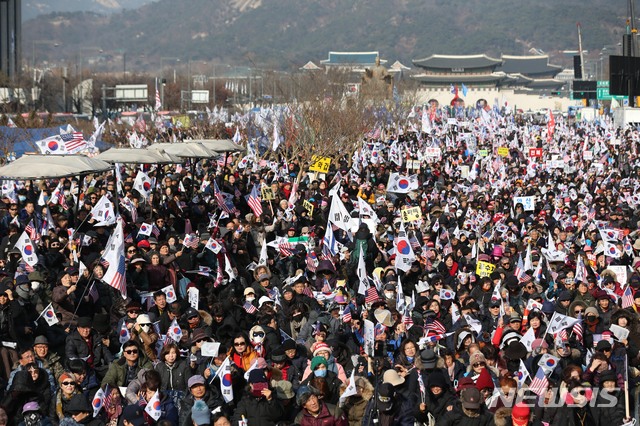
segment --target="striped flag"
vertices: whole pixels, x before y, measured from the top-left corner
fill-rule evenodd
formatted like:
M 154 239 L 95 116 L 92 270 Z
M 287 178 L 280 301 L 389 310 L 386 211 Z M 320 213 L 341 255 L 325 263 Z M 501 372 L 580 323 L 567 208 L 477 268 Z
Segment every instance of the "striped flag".
M 539 367 L 536 374 L 534 378 L 529 385 L 529 389 L 533 392 L 539 396 L 544 395 L 549 385 L 549 382 L 547 378 L 543 369 Z
M 303 290 L 303 294 L 309 297 L 314 298 L 314 296 L 313 292 L 310 287 L 306 286 L 305 286 Z
M 105 283 L 119 291 L 125 300 L 127 296 L 125 273 L 126 269 L 125 264 L 125 255 L 124 250 L 125 246 L 124 239 L 122 218 L 118 218 L 114 232 L 110 238 L 104 252 L 102 258 L 108 262 L 109 266 L 103 277 Z
M 246 301 L 243 306 L 244 310 L 249 314 L 253 314 L 257 312 L 257 308 L 251 303 L 248 301 Z
M 634 302 L 634 299 L 631 287 L 628 285 L 625 290 L 622 297 L 622 309 L 627 308 L 633 306 Z
M 352 315 L 351 311 L 350 306 L 348 306 L 344 309 L 343 313 L 342 320 L 344 323 L 349 323 L 352 319 Z
M 583 343 L 583 336 L 584 332 L 582 324 L 582 315 L 581 312 L 578 316 L 579 323 L 578 321 L 573 327 L 572 332 L 573 334 L 580 343 Z
M 432 331 L 438 334 L 444 334 L 446 333 L 446 329 L 442 323 L 440 321 L 436 319 L 431 317 L 426 319 L 426 330 L 428 331 Z
M 218 205 L 222 210 L 228 214 L 233 214 L 236 210 L 233 204 L 232 200 L 227 199 L 220 189 L 216 181 L 213 179 L 214 189 L 214 196 L 216 200 Z
M 306 255 L 306 261 L 307 269 L 314 274 L 318 265 L 318 260 L 315 252 L 311 251 Z
M 323 280 L 323 285 L 322 290 L 321 290 L 323 294 L 331 294 L 332 292 L 332 290 L 328 280 L 326 279 Z
M 183 244 L 185 247 L 193 249 L 197 249 L 199 245 L 200 239 L 194 234 L 188 234 L 184 236 Z
M 27 224 L 25 228 L 25 232 L 29 235 L 29 237 L 32 241 L 36 241 L 39 239 L 39 235 L 34 225 L 34 222 L 32 218 L 31 221 Z
M 409 308 L 407 306 L 404 311 L 402 319 L 402 322 L 405 326 L 408 331 L 413 325 L 413 320 L 411 316 Z
M 158 88 L 158 82 L 156 79 L 155 96 L 155 110 L 158 111 L 162 108 L 160 93 L 160 92 Z
M 247 197 L 247 203 L 253 212 L 255 216 L 261 216 L 263 212 L 261 200 L 258 190 L 257 183 L 253 188 L 251 192 Z
M 519 255 L 517 265 L 514 272 L 515 277 L 518 278 L 518 282 L 523 282 L 524 268 L 524 263 L 521 255 Z
M 83 133 L 75 131 L 73 132 L 59 135 L 63 143 L 64 147 L 68 153 L 74 153 L 86 148 L 88 143 L 84 140 Z
M 365 303 L 373 303 L 377 301 L 379 297 L 378 293 L 375 287 L 376 286 L 372 286 L 368 288 L 365 298 Z
M 89 289 L 88 294 L 94 303 L 99 299 L 99 294 L 96 287 L 96 283 L 94 282 Z

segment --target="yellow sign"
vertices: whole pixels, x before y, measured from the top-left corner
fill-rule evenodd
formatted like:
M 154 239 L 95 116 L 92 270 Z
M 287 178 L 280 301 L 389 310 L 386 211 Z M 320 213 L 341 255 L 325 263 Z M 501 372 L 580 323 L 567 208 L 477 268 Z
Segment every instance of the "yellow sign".
M 268 201 L 276 199 L 273 191 L 272 188 L 268 186 L 265 186 L 261 188 L 261 197 L 262 201 Z
M 478 261 L 477 263 L 476 270 L 476 274 L 480 277 L 487 277 L 496 269 L 495 265 L 488 262 L 482 261 Z
M 497 152 L 499 156 L 505 157 L 509 156 L 509 149 L 506 147 L 499 147 Z
M 311 216 L 313 216 L 314 205 L 308 201 L 304 199 L 303 203 L 303 207 L 308 211 L 308 215 Z
M 190 126 L 190 117 L 187 115 L 183 115 L 179 116 L 176 116 L 172 117 L 172 121 L 174 125 L 178 128 L 189 128 Z
M 313 156 L 312 159 L 313 163 L 309 166 L 309 171 L 313 171 L 321 173 L 328 173 L 330 166 L 331 162 L 331 158 L 327 157 L 323 157 Z
M 422 215 L 421 211 L 419 207 L 410 207 L 412 208 L 408 208 L 401 211 L 402 217 L 402 221 L 407 222 L 416 221 L 422 219 Z

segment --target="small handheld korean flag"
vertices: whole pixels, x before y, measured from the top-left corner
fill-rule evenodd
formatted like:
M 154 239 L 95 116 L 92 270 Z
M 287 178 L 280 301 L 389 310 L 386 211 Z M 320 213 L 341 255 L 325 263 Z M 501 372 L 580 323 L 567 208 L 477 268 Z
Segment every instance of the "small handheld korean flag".
M 92 217 L 97 221 L 93 226 L 106 226 L 114 224 L 116 220 L 113 204 L 104 194 L 92 209 L 91 212 Z
M 356 395 L 357 391 L 354 373 L 355 375 L 355 369 L 353 369 L 347 387 L 339 399 L 339 406 L 343 406 L 346 400 L 349 396 Z
M 143 172 L 139 170 L 134 182 L 133 188 L 136 190 L 146 199 L 148 198 L 152 190 L 152 184 L 151 180 L 146 173 Z
M 152 229 L 152 225 L 146 223 L 142 223 L 138 232 L 138 235 L 141 235 L 149 237 L 151 235 Z
M 98 414 L 103 407 L 104 404 L 105 394 L 102 388 L 99 388 L 97 392 L 95 394 L 92 401 L 93 413 L 93 417 L 97 417 Z
M 156 421 L 161 417 L 161 405 L 158 391 L 157 391 L 149 401 L 145 407 L 145 412 Z
M 520 366 L 517 375 L 518 388 L 521 388 L 525 383 L 525 381 L 529 378 L 530 380 L 530 376 L 523 361 L 521 359 L 520 361 Z
M 455 297 L 456 293 L 452 290 L 442 288 L 444 289 L 440 289 L 439 295 L 442 300 L 453 300 Z
M 183 334 L 181 329 L 176 320 L 177 319 L 174 319 L 171 324 L 167 332 L 167 337 L 171 338 L 174 342 L 180 342 L 181 339 Z
M 41 315 L 45 320 L 49 326 L 52 326 L 59 322 L 51 303 L 43 310 L 43 311 Z
M 172 303 L 176 301 L 177 299 L 175 292 L 175 291 L 172 285 L 168 285 L 160 290 L 165 293 L 167 303 Z
M 119 340 L 120 344 L 124 344 L 125 343 L 131 339 L 131 336 L 128 328 L 127 327 L 126 322 L 123 322 L 121 329 L 119 333 Z
M 38 259 L 36 253 L 35 247 L 28 235 L 26 231 L 24 231 L 16 243 L 14 247 L 19 249 L 23 259 L 28 265 L 32 267 L 38 263 Z
M 538 363 L 538 366 L 544 370 L 545 375 L 550 373 L 554 371 L 557 366 L 560 359 L 552 355 L 548 354 L 543 354 Z
M 215 254 L 219 253 L 222 248 L 222 246 L 215 240 L 216 239 L 210 238 L 207 242 L 206 246 L 204 247 L 210 250 Z
M 223 363 L 220 367 L 220 382 L 221 392 L 225 402 L 228 403 L 233 400 L 233 392 L 231 370 L 231 358 L 227 357 Z

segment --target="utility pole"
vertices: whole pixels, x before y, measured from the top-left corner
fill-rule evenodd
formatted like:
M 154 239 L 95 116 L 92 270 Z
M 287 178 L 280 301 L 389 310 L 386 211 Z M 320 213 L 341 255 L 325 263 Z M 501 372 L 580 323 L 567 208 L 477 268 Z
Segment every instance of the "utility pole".
M 583 80 L 585 79 L 584 58 L 582 46 L 581 27 L 581 25 L 578 21 L 577 25 L 578 35 L 578 40 L 579 46 L 578 45 L 580 60 L 581 75 Z

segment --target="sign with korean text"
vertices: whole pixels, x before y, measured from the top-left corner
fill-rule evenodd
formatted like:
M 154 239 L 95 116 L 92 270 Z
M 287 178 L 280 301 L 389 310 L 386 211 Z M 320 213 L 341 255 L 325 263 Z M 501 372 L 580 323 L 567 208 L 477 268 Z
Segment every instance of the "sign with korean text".
M 314 209 L 314 205 L 310 202 L 306 200 L 303 201 L 303 206 L 307 211 L 309 216 L 312 216 L 313 214 Z
M 478 155 L 481 157 L 486 157 L 490 154 L 488 154 L 488 150 L 486 149 L 482 149 L 478 151 Z
M 331 158 L 325 157 L 313 156 L 312 159 L 313 163 L 309 166 L 309 170 L 321 173 L 328 173 L 330 166 L 331 162 Z
M 533 196 L 517 196 L 519 197 L 514 197 L 514 208 L 520 202 L 523 206 L 524 211 L 534 211 L 535 209 L 535 197 Z
M 437 147 L 430 147 L 425 149 L 425 156 L 431 158 L 440 158 L 442 154 L 441 148 Z
M 509 148 L 505 147 L 499 147 L 497 151 L 498 155 L 503 157 L 507 157 L 509 154 Z
M 529 151 L 529 157 L 534 158 L 538 158 L 542 157 L 543 151 L 543 149 L 541 148 L 530 148 Z
M 402 221 L 406 222 L 410 222 L 420 220 L 422 217 L 422 213 L 419 207 L 410 207 L 412 208 L 403 209 L 401 212 L 402 217 Z
M 275 196 L 273 191 L 271 187 L 267 186 L 263 186 L 261 189 L 261 197 L 262 201 L 267 201 L 274 200 Z
M 487 277 L 496 269 L 495 265 L 488 262 L 482 261 L 478 261 L 477 263 L 476 270 L 476 274 L 481 277 Z

